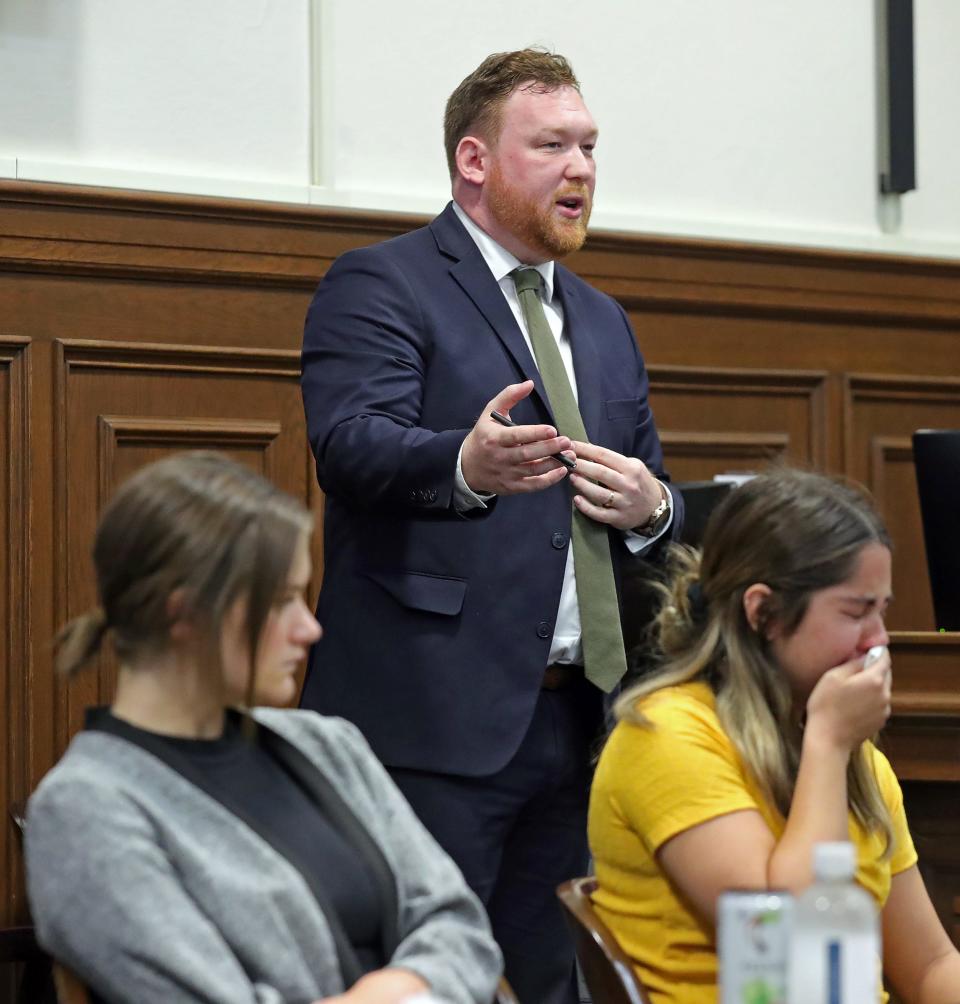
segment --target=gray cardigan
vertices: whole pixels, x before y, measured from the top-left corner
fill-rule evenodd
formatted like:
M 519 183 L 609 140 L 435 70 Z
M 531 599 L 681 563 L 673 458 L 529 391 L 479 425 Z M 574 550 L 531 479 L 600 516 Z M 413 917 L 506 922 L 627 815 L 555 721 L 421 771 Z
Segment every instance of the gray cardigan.
M 29 801 L 25 844 L 29 896 L 39 942 L 110 1002 L 217 1004 L 304 1004 L 345 990 L 329 924 L 300 872 L 236 816 L 151 753 L 115 735 L 90 731 L 79 734 Z M 424 829 L 353 725 L 305 711 L 256 709 L 256 719 L 298 749 L 336 789 L 383 854 L 397 882 L 397 947 L 389 963 L 419 973 L 439 997 L 454 1004 L 490 1004 L 502 965 L 482 907 L 448 857 Z

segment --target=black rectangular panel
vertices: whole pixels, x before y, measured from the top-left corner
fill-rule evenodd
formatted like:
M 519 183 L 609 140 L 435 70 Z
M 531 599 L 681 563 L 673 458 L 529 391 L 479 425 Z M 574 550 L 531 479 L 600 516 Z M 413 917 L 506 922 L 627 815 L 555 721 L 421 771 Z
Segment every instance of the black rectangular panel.
M 913 434 L 913 449 L 928 566 L 935 613 L 936 626 L 939 630 L 960 631 L 960 430 L 919 430 Z
M 881 54 L 886 64 L 885 93 L 881 95 L 882 111 L 885 120 L 882 125 L 886 132 L 886 163 L 881 165 L 881 190 L 886 193 L 904 193 L 916 188 L 915 162 L 914 31 L 913 0 L 882 0 L 884 21 L 884 36 Z

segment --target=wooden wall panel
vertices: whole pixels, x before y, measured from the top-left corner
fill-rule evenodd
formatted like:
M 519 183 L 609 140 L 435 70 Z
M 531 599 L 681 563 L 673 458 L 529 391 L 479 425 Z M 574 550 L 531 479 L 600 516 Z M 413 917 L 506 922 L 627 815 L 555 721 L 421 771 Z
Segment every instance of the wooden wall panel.
M 63 748 L 85 702 L 108 697 L 112 670 L 107 664 L 66 688 L 53 679 L 49 643 L 58 624 L 93 601 L 87 553 L 98 510 L 114 485 L 137 466 L 174 448 L 215 445 L 262 470 L 321 514 L 322 501 L 307 450 L 297 377 L 303 317 L 315 284 L 338 254 L 418 227 L 419 217 L 0 181 L 0 504 L 6 559 L 0 578 L 0 601 L 6 617 L 0 690 L 8 736 L 0 766 L 0 803 L 5 807 L 22 800 Z M 633 323 L 651 374 L 651 395 L 669 467 L 679 480 L 696 480 L 782 458 L 852 475 L 874 489 L 895 537 L 895 702 L 886 746 L 905 783 L 918 841 L 928 848 L 937 901 L 949 923 L 960 891 L 960 861 L 946 845 L 960 830 L 937 816 L 939 799 L 960 797 L 960 635 L 935 636 L 911 469 L 910 435 L 917 426 L 960 426 L 960 262 L 597 232 L 568 264 L 589 281 L 619 299 Z M 0 827 L 4 882 L 0 908 L 5 923 L 24 918 L 19 856 L 11 827 Z M 323 556 L 315 543 L 317 579 Z
M 186 449 L 219 449 L 245 461 L 296 497 L 306 499 L 310 465 L 300 420 L 299 359 L 296 352 L 191 348 L 118 342 L 58 341 L 57 385 L 60 404 L 57 455 L 60 459 L 58 522 L 64 560 L 59 567 L 60 608 L 66 620 L 96 603 L 89 552 L 97 515 L 118 484 L 139 466 L 174 451 Z M 102 660 L 97 672 L 84 674 L 64 689 L 57 716 L 59 747 L 81 725 L 83 707 L 109 701 L 114 682 L 113 667 Z
M 919 428 L 960 428 L 960 380 L 954 377 L 907 378 L 882 374 L 851 373 L 845 376 L 845 424 L 844 433 L 845 471 L 870 487 L 888 524 L 895 544 L 894 581 L 895 602 L 890 609 L 889 624 L 897 630 L 931 630 L 935 628 L 910 437 Z
M 24 801 L 28 784 L 24 743 L 28 719 L 23 669 L 26 664 L 29 632 L 31 573 L 29 562 L 30 528 L 29 493 L 29 343 L 27 339 L 0 335 L 0 527 L 4 548 L 0 574 L 0 719 L 5 739 L 0 748 L 0 802 L 6 818 L 11 811 L 18 813 Z M 7 894 L 0 906 L 5 921 L 22 908 L 19 839 L 5 817 L 0 830 L 0 873 Z
M 651 396 L 671 476 L 680 481 L 704 479 L 723 472 L 755 470 L 774 460 L 783 460 L 823 467 L 826 459 L 825 373 L 777 370 L 650 366 Z

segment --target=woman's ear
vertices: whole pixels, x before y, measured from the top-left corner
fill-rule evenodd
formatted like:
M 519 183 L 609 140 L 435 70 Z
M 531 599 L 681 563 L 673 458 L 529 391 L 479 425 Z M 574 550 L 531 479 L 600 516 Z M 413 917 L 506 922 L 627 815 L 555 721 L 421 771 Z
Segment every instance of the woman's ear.
M 172 642 L 181 643 L 189 641 L 193 636 L 193 626 L 189 617 L 186 595 L 183 588 L 177 588 L 171 592 L 166 601 L 166 612 L 169 636 Z
M 750 628 L 755 632 L 763 635 L 766 640 L 770 640 L 771 620 L 770 601 L 773 593 L 770 587 L 763 583 L 754 583 L 745 590 L 742 601 L 745 615 Z

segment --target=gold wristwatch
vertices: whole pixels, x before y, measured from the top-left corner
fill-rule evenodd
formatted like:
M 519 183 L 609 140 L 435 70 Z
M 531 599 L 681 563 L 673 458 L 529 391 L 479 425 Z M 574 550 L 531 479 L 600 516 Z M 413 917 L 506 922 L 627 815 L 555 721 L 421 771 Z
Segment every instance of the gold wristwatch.
M 658 479 L 657 483 L 661 493 L 661 500 L 653 510 L 645 523 L 634 528 L 634 532 L 646 537 L 654 537 L 662 530 L 669 519 L 671 514 L 670 493 Z

